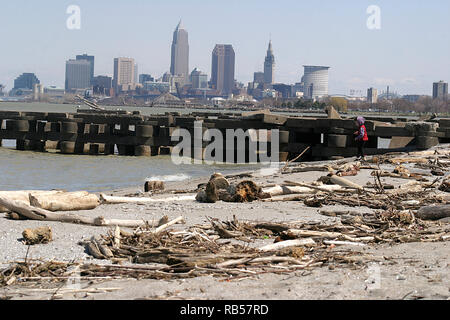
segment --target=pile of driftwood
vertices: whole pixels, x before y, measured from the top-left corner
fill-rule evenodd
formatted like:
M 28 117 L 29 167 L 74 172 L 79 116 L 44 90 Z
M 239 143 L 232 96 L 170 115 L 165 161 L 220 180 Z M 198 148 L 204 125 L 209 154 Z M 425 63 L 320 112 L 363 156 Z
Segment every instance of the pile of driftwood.
M 122 278 L 157 279 L 189 278 L 210 275 L 222 277 L 228 279 L 237 279 L 265 273 L 284 273 L 324 266 L 331 268 L 342 267 L 353 267 L 360 268 L 373 261 L 386 261 L 386 257 L 378 257 L 362 253 L 356 249 L 370 244 L 416 242 L 433 242 L 448 241 L 450 237 L 450 225 L 438 222 L 422 221 L 409 211 L 388 210 L 375 213 L 366 213 L 330 211 L 320 211 L 321 215 L 341 217 L 339 222 L 308 222 L 278 223 L 239 221 L 236 217 L 231 221 L 221 221 L 208 217 L 209 223 L 190 227 L 186 229 L 174 228 L 174 224 L 181 221 L 182 217 L 163 224 L 168 219 L 162 219 L 159 227 L 142 226 L 131 232 L 127 232 L 117 227 L 101 237 L 82 243 L 95 258 L 110 260 L 113 264 L 98 265 L 85 263 L 77 265 L 78 279 L 103 280 Z M 0 286 L 10 285 L 17 282 L 38 281 L 65 281 L 74 275 L 69 272 L 75 264 L 48 262 L 27 262 L 15 264 L 0 272 Z M 256 246 L 255 241 L 263 239 L 272 239 L 274 243 L 264 246 Z

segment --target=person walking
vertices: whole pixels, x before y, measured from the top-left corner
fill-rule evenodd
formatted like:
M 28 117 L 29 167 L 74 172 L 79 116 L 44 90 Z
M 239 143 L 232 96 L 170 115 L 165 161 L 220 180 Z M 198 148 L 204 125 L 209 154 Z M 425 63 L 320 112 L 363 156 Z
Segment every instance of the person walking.
M 369 140 L 367 132 L 365 125 L 365 119 L 361 116 L 356 119 L 356 120 L 358 127 L 359 125 L 359 129 L 355 134 L 357 137 L 356 136 L 355 140 L 357 143 L 358 149 L 357 160 L 365 160 L 365 154 L 364 149 L 366 144 Z

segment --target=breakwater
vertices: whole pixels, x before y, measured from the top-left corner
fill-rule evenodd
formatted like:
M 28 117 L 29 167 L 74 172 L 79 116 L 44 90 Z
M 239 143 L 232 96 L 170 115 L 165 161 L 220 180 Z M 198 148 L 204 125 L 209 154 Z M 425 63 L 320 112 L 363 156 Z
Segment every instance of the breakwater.
M 279 115 L 262 112 L 237 114 L 225 113 L 208 113 L 194 112 L 184 116 L 176 112 L 158 115 L 144 116 L 140 112 L 79 110 L 75 113 L 0 111 L 0 139 L 15 140 L 17 150 L 39 151 L 56 150 L 64 154 L 110 155 L 117 154 L 124 156 L 154 156 L 171 154 L 178 143 L 171 138 L 176 129 L 184 129 L 194 134 L 199 125 L 202 133 L 210 129 L 222 132 L 225 138 L 222 145 L 216 146 L 220 151 L 223 162 L 237 162 L 240 154 L 245 153 L 245 161 L 251 159 L 249 144 L 253 141 L 269 145 L 265 149 L 267 154 L 263 155 L 259 148 L 258 160 L 274 151 L 270 146 L 276 142 L 279 161 L 283 162 L 298 155 L 310 147 L 301 160 L 319 160 L 356 155 L 356 145 L 353 134 L 357 129 L 354 119 L 341 119 L 330 114 L 329 118 L 316 118 Z M 450 120 L 409 121 L 405 118 L 386 118 L 368 117 L 366 125 L 370 140 L 366 150 L 367 155 L 381 154 L 395 151 L 422 150 L 450 141 Z M 208 146 L 208 141 L 204 141 L 199 145 L 192 142 L 193 152 L 188 156 L 199 155 L 203 157 Z M 251 132 L 255 134 L 227 136 L 226 130 Z M 390 139 L 389 147 L 379 148 L 379 139 Z M 245 139 L 244 149 L 237 148 L 239 139 Z M 272 135 L 273 130 L 277 130 L 277 135 Z M 233 139 L 231 145 L 227 139 Z

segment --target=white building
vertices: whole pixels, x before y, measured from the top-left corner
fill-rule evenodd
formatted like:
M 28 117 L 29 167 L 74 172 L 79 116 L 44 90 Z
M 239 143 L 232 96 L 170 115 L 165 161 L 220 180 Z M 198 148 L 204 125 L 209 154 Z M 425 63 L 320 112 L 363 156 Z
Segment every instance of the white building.
M 302 83 L 304 84 L 304 98 L 311 99 L 315 100 L 328 96 L 329 82 L 329 71 L 330 67 L 322 66 L 304 66 L 304 75 L 302 79 Z
M 127 91 L 135 87 L 135 63 L 134 59 L 130 58 L 125 58 L 121 57 L 114 59 L 114 71 L 113 86 L 116 94 L 122 91 Z

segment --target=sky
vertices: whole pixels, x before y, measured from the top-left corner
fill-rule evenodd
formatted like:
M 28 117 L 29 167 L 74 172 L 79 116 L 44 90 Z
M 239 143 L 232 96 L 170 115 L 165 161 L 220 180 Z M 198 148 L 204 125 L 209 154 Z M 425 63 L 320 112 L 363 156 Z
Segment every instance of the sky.
M 15 78 L 25 72 L 34 72 L 43 84 L 64 87 L 65 61 L 83 53 L 95 56 L 95 74 L 112 76 L 114 57 L 134 57 L 141 73 L 147 73 L 157 77 L 170 70 L 170 52 L 173 33 L 180 19 L 189 34 L 190 52 L 190 69 L 198 68 L 211 76 L 211 54 L 215 44 L 232 44 L 236 53 L 236 79 L 246 84 L 253 80 L 253 72 L 262 71 L 269 39 L 272 40 L 276 63 L 275 82 L 293 84 L 300 81 L 304 65 L 330 65 L 330 94 L 350 94 L 350 90 L 357 90 L 364 96 L 370 86 L 383 91 L 388 86 L 401 94 L 431 94 L 433 82 L 441 80 L 450 81 L 450 0 L 341 0 L 307 0 L 127 0 L 39 0 L 0 0 L 0 83 L 7 85 L 7 90 L 11 90 Z M 71 15 L 66 12 L 71 4 L 80 7 L 80 30 L 67 29 L 67 21 Z M 380 29 L 369 29 L 367 24 L 374 16 L 366 10 L 373 5 L 380 7 Z

